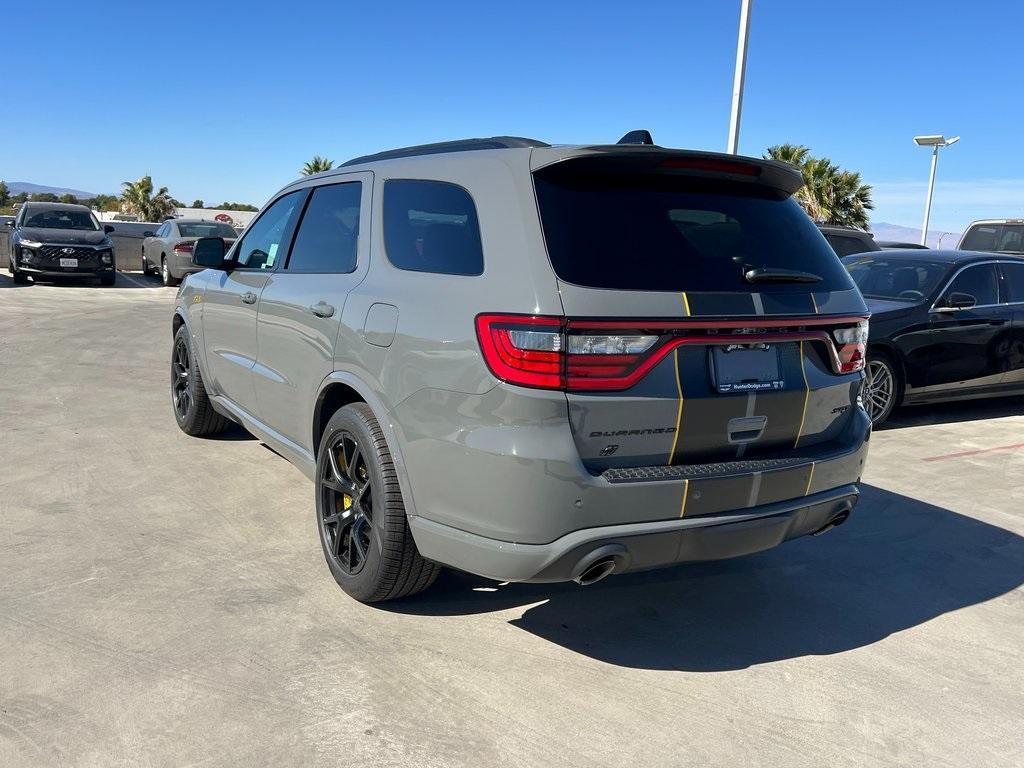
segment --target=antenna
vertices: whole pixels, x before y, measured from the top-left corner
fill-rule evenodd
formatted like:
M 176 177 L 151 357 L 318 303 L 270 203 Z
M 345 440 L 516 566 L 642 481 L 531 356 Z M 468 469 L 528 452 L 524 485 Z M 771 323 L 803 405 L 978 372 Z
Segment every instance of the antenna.
M 616 142 L 619 145 L 654 145 L 653 137 L 649 131 L 643 129 L 639 129 L 628 132 Z

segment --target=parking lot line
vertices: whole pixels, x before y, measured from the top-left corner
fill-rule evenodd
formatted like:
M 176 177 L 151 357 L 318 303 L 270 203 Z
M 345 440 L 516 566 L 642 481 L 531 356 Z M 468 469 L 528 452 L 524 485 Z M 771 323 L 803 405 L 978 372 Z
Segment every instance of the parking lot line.
M 966 451 L 934 456 L 924 458 L 923 461 L 929 462 L 970 456 L 998 451 L 1013 450 L 1024 448 L 1024 443 L 1018 443 L 1007 445 Z
M 158 287 L 141 281 L 135 278 L 134 278 L 123 272 L 119 272 L 118 275 L 122 278 L 127 280 L 138 287 L 147 288 Z

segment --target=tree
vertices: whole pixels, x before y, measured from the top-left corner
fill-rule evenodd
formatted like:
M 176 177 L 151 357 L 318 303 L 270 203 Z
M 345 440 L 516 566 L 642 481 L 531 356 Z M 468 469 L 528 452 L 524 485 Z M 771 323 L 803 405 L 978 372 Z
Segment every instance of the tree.
M 301 175 L 307 176 L 327 171 L 333 169 L 333 161 L 327 159 L 319 156 L 315 156 L 312 160 L 306 163 L 300 171 Z
M 59 198 L 55 194 L 47 192 L 37 193 L 32 194 L 31 199 L 34 202 L 59 202 Z
M 154 187 L 151 177 L 147 175 L 134 182 L 122 182 L 121 212 L 136 214 L 142 221 L 161 221 L 171 215 L 175 207 L 173 198 L 170 196 L 166 187 L 161 187 L 154 195 Z
M 863 184 L 859 173 L 841 169 L 826 158 L 817 158 L 812 156 L 808 147 L 800 145 L 784 144 L 770 147 L 763 157 L 791 164 L 800 169 L 805 184 L 795 195 L 796 199 L 812 219 L 819 223 L 851 226 L 869 230 L 869 211 L 873 209 L 870 185 Z
M 200 209 L 205 208 L 204 200 L 199 199 L 195 199 L 192 203 L 190 207 L 196 209 Z
M 7 207 L 11 201 L 10 191 L 7 185 L 4 181 L 0 180 L 0 207 Z
M 61 195 L 59 199 L 61 203 L 78 204 L 79 202 L 78 198 L 74 195 L 70 193 L 66 193 Z
M 100 211 L 118 211 L 120 206 L 120 202 L 118 198 L 112 195 L 98 194 L 91 201 L 91 206 Z
M 211 207 L 215 209 L 234 211 L 242 211 L 257 212 L 259 209 L 255 206 L 247 204 L 228 202 L 222 202 L 221 204 Z

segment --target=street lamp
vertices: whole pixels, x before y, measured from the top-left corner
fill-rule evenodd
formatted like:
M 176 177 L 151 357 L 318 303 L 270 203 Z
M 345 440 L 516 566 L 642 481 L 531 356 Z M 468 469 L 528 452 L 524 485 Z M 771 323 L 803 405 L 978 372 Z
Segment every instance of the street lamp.
M 728 154 L 737 154 L 738 150 L 739 132 L 741 116 L 748 42 L 750 23 L 752 0 L 742 0 L 733 89 L 728 142 Z
M 915 143 L 919 146 L 929 146 L 933 148 L 930 176 L 925 209 L 924 219 L 921 237 L 921 245 L 926 245 L 926 241 L 930 217 L 937 163 L 939 149 L 954 144 L 960 140 L 959 136 L 952 137 L 947 139 L 942 135 L 923 135 L 914 137 Z

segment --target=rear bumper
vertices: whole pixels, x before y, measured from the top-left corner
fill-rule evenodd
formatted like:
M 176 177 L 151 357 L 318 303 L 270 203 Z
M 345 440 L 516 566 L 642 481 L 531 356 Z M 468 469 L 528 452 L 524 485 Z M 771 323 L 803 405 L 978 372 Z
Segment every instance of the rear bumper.
M 607 556 L 615 560 L 615 573 L 653 569 L 679 563 L 731 558 L 769 549 L 785 541 L 813 533 L 849 515 L 858 500 L 858 491 L 852 483 L 804 497 L 715 516 L 601 527 L 574 531 L 546 544 L 521 544 L 486 538 L 419 517 L 411 518 L 410 525 L 418 547 L 425 557 L 486 577 L 502 581 L 558 582 L 576 579 L 587 567 Z

